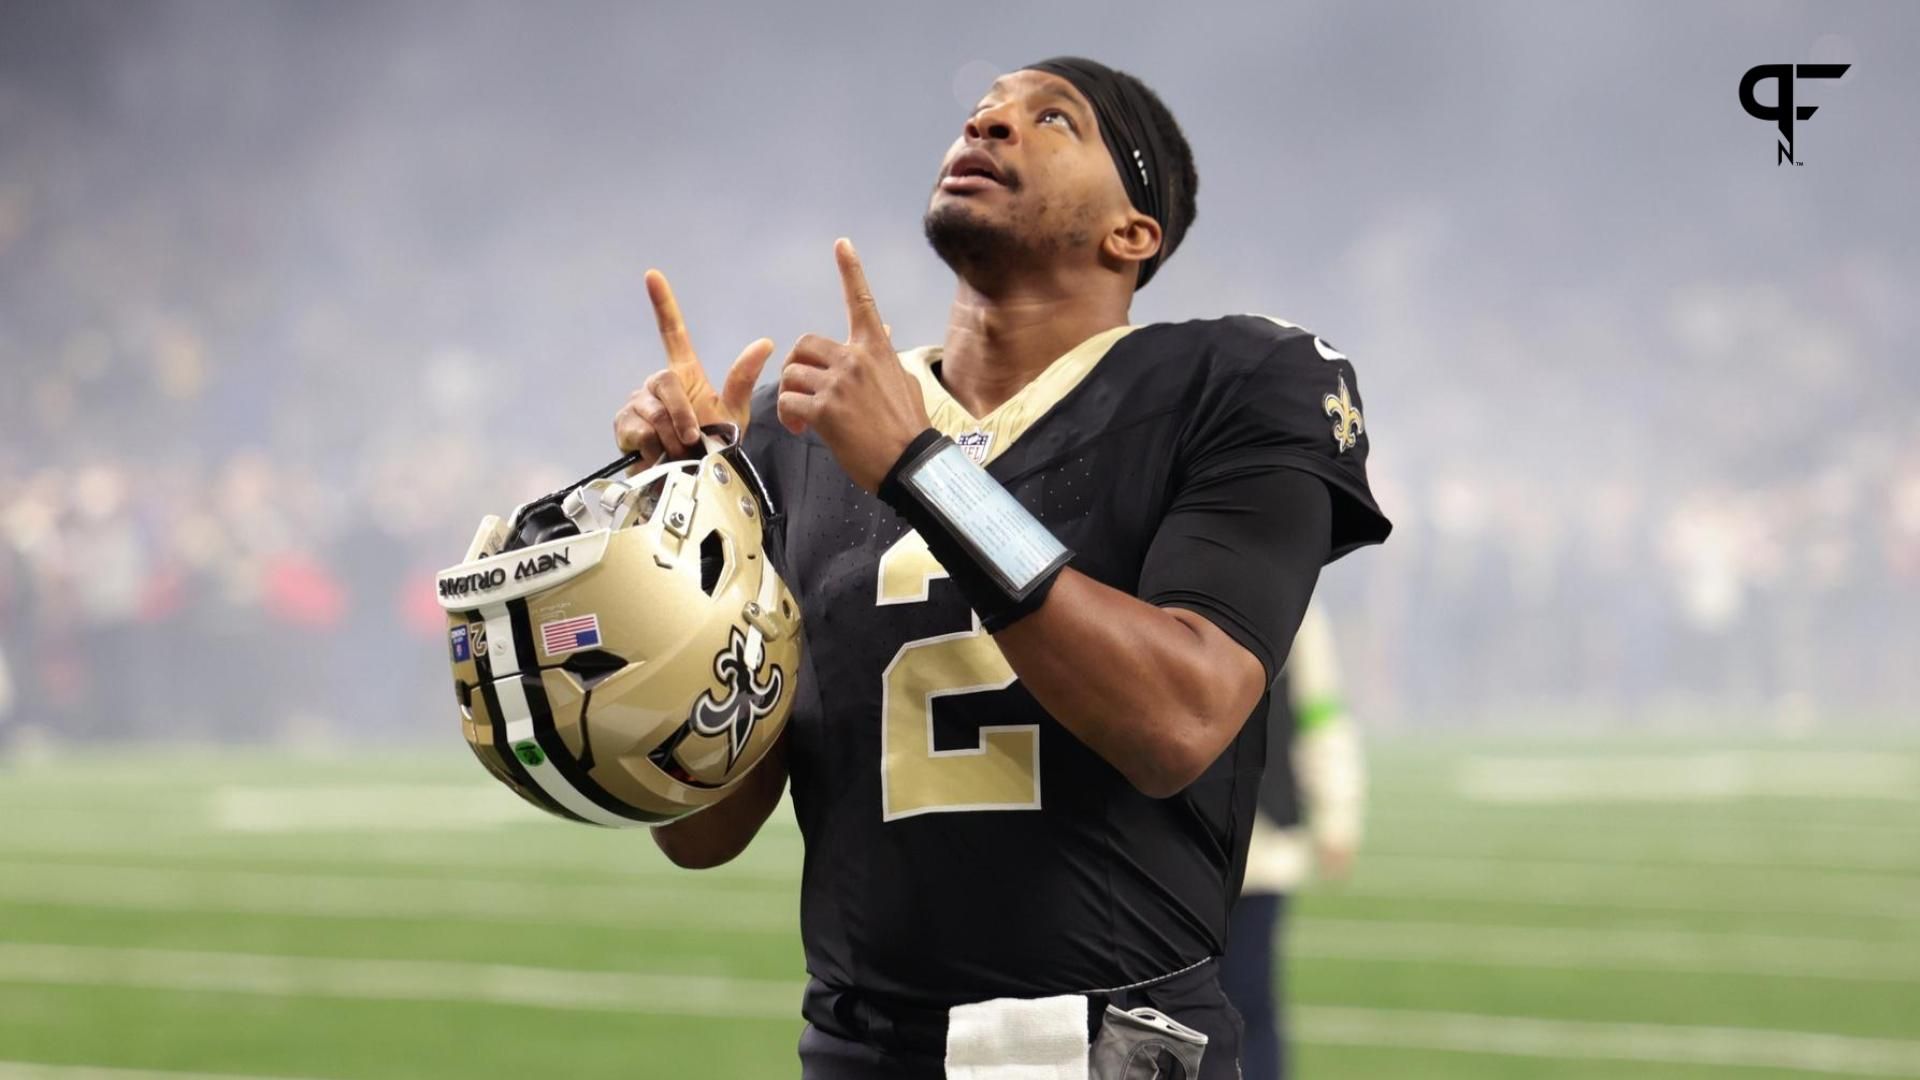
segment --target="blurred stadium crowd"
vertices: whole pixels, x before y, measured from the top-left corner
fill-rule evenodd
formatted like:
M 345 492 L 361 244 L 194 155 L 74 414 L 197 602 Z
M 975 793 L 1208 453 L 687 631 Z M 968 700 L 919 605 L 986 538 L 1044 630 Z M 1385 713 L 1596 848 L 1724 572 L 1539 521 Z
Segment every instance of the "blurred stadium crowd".
M 139 309 L 72 291 L 112 279 L 125 247 L 13 252 L 5 264 L 63 267 L 56 311 L 14 308 L 0 350 L 13 389 L 0 405 L 0 647 L 13 671 L 15 720 L 64 738 L 301 738 L 380 731 L 429 736 L 446 718 L 437 657 L 441 625 L 428 576 L 457 557 L 475 513 L 472 448 L 450 417 L 461 380 L 420 395 L 385 390 L 396 355 L 270 307 Z M 1417 710 L 1425 722 L 1485 723 L 1550 705 L 1557 725 L 1591 706 L 1599 723 L 1656 723 L 1673 707 L 1774 711 L 1783 725 L 1920 697 L 1912 598 L 1920 583 L 1920 428 L 1901 443 L 1808 473 L 1674 491 L 1652 477 L 1599 484 L 1530 485 L 1488 460 L 1449 472 L 1398 457 L 1379 483 L 1401 531 L 1361 576 L 1330 575 L 1328 587 L 1354 679 L 1383 723 Z M 330 357 L 346 394 L 290 412 L 265 409 L 255 395 L 301 392 L 260 378 L 271 339 L 309 334 L 303 349 Z M 510 504 L 583 469 L 531 451 L 483 486 Z M 23 213 L 0 192 L 0 222 Z M 408 365 L 432 373 L 442 362 L 423 356 Z M 34 294 L 14 279 L 8 295 Z
M 472 56 L 451 51 L 414 64 L 408 43 L 442 34 L 423 14 L 371 33 L 375 10 L 290 7 L 251 17 L 233 9 L 49 6 L 0 41 L 0 649 L 12 674 L 14 722 L 60 738 L 326 738 L 335 733 L 451 733 L 429 575 L 457 559 L 483 512 L 500 512 L 604 461 L 611 372 L 650 343 L 632 241 L 654 217 L 620 218 L 653 148 L 611 139 L 629 106 L 588 80 L 638 78 L 625 52 L 592 56 L 579 87 L 521 72 L 503 79 L 481 60 L 513 52 L 531 28 L 504 17 L 464 29 Z M 1616 235 L 1597 187 L 1589 218 L 1512 206 L 1468 177 L 1373 256 L 1362 236 L 1348 277 L 1301 273 L 1286 281 L 1231 243 L 1194 257 L 1147 307 L 1208 303 L 1247 261 L 1262 296 L 1285 304 L 1300 283 L 1327 278 L 1354 310 L 1332 312 L 1330 338 L 1359 357 L 1375 434 L 1375 485 L 1397 531 L 1361 570 L 1338 565 L 1322 580 L 1359 710 L 1376 725 L 1875 723 L 1920 697 L 1920 416 L 1912 408 L 1916 374 L 1894 354 L 1912 336 L 1902 261 L 1872 251 L 1805 248 L 1812 293 L 1698 267 L 1723 293 L 1688 298 L 1683 279 L 1662 283 L 1636 235 Z M 764 285 L 803 273 L 824 276 L 824 242 L 773 244 L 769 222 L 737 213 L 738 190 L 701 203 L 700 170 L 648 177 L 671 187 L 644 213 L 675 220 L 700 243 L 766 244 L 741 281 Z M 1527 306 L 1542 296 L 1604 297 L 1637 310 L 1646 301 L 1672 300 L 1649 340 L 1611 340 L 1623 321 L 1607 306 L 1570 315 Z M 892 260 L 926 275 L 889 283 L 892 310 L 938 312 L 948 288 L 923 250 Z M 1436 344 L 1434 319 L 1475 303 L 1514 343 L 1503 352 L 1451 328 Z M 599 365 L 570 398 L 532 393 L 558 356 Z M 1779 217 L 1778 203 L 1737 204 L 1713 224 L 1729 259 L 1741 260 L 1744 214 Z M 1583 243 L 1596 260 L 1577 280 L 1523 288 Z M 889 150 L 919 178 L 941 132 Z M 697 326 L 702 341 L 741 341 L 783 326 Z M 1556 262 L 1530 260 L 1526 233 L 1545 220 Z M 715 140 L 788 136 L 733 124 Z M 571 155 L 574 171 L 542 173 L 534 166 Z M 1504 244 L 1511 258 L 1479 259 L 1478 245 Z M 564 252 L 530 273 L 527 252 Z M 1459 285 L 1462 252 L 1481 277 Z

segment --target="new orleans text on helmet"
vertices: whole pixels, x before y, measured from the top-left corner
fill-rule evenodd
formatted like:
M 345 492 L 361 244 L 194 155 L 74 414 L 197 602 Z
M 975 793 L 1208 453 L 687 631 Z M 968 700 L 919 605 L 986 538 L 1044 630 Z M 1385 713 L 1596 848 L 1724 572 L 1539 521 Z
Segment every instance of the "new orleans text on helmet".
M 477 572 L 439 580 L 439 594 L 444 597 L 497 588 L 507 581 L 505 567 L 498 567 L 486 572 Z M 522 561 L 514 569 L 513 580 L 519 580 L 570 565 L 570 555 L 564 551 L 557 551 Z

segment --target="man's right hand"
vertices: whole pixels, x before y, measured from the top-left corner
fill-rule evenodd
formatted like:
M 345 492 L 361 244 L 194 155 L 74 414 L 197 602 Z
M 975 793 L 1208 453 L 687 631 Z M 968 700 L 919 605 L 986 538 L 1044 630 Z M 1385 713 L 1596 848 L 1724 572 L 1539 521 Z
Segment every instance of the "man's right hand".
M 719 391 L 710 383 L 696 354 L 676 300 L 663 273 L 650 269 L 644 278 L 667 356 L 667 367 L 650 375 L 639 389 L 635 390 L 614 418 L 614 435 L 621 452 L 641 454 L 640 469 L 665 460 L 699 456 L 703 452 L 699 429 L 702 424 L 733 423 L 744 433 L 749 419 L 752 392 L 762 368 L 776 347 L 771 339 L 762 338 L 748 345 L 733 363 Z

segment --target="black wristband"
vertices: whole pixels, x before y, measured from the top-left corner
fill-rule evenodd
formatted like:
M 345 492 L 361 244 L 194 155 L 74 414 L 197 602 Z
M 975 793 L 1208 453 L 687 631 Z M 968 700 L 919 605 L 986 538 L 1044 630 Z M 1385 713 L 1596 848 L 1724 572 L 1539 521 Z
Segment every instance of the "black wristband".
M 881 483 L 877 494 L 919 533 L 989 632 L 997 631 L 1037 609 L 1072 555 L 1038 520 L 948 438 L 930 427 L 909 443 Z
M 878 488 L 878 497 L 897 509 L 900 496 L 900 477 L 910 468 L 916 466 L 950 440 L 935 428 L 929 427 L 914 438 L 895 461 Z

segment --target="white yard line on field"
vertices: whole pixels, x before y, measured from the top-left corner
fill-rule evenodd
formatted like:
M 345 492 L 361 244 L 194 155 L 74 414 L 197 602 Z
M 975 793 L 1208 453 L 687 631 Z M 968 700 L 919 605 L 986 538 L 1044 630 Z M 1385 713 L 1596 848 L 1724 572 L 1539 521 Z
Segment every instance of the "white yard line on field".
M 1496 803 L 1466 803 L 1447 797 L 1420 799 L 1396 792 L 1376 778 L 1368 810 L 1369 820 L 1397 828 L 1405 827 L 1444 837 L 1456 833 L 1515 833 L 1580 838 L 1597 833 L 1609 836 L 1633 835 L 1652 829 L 1668 830 L 1677 822 L 1704 835 L 1729 835 L 1746 839 L 1756 834 L 1843 843 L 1854 840 L 1864 846 L 1920 838 L 1920 820 L 1913 823 L 1790 816 L 1769 804 L 1752 804 L 1763 812 L 1746 814 L 1738 803 L 1676 808 L 1670 804 L 1610 805 L 1604 813 L 1578 804 L 1516 806 Z
M 798 928 L 798 895 L 769 891 L 720 891 L 637 882 L 618 884 L 559 884 L 439 877 L 388 877 L 94 866 L 8 861 L 0 875 L 0 902 L 55 904 L 85 908 L 218 912 L 344 918 L 517 921 L 550 918 L 562 911 L 570 925 L 791 934 Z
M 294 1078 L 274 1077 L 249 1074 L 190 1072 L 118 1068 L 83 1065 L 60 1065 L 13 1061 L 0 1061 L 0 1080 L 294 1080 Z
M 1876 847 L 1860 846 L 1854 850 L 1783 850 L 1758 837 L 1712 839 L 1691 834 L 1681 837 L 1649 837 L 1646 832 L 1620 832 L 1610 844 L 1580 844 L 1552 841 L 1543 827 L 1528 841 L 1517 841 L 1513 835 L 1462 836 L 1458 832 L 1430 842 L 1401 833 L 1388 840 L 1375 833 L 1361 857 L 1421 857 L 1429 855 L 1497 861 L 1528 861 L 1550 856 L 1557 862 L 1574 862 L 1597 867 L 1637 867 L 1708 874 L 1723 870 L 1780 872 L 1800 876 L 1867 874 L 1903 874 L 1920 878 L 1920 858 L 1902 846 L 1906 841 L 1887 841 Z
M 1380 900 L 1489 906 L 1503 908 L 1538 906 L 1599 911 L 1609 910 L 1774 917 L 1830 921 L 1850 919 L 1903 922 L 1920 921 L 1920 904 L 1898 901 L 1892 904 L 1863 903 L 1852 900 L 1824 901 L 1817 897 L 1810 903 L 1778 902 L 1767 896 L 1661 896 L 1648 891 L 1634 896 L 1613 892 L 1604 895 L 1578 888 L 1552 884 L 1499 891 L 1491 885 L 1473 887 L 1460 883 L 1384 883 L 1376 879 L 1370 882 L 1348 882 L 1339 887 L 1342 895 Z
M 446 831 L 485 830 L 534 823 L 552 824 L 552 819 L 497 784 L 372 784 L 274 787 L 226 785 L 215 788 L 206 795 L 207 818 L 216 830 L 242 833 Z M 782 820 L 791 821 L 790 808 L 783 814 L 775 814 L 764 830 L 766 840 L 783 836 Z
M 1365 859 L 1450 858 L 1526 864 L 1550 857 L 1552 864 L 1626 868 L 1705 875 L 1721 869 L 1788 872 L 1797 878 L 1821 874 L 1894 873 L 1920 878 L 1920 849 L 1897 838 L 1831 836 L 1784 851 L 1752 832 L 1714 831 L 1686 822 L 1670 834 L 1653 837 L 1638 828 L 1569 836 L 1558 825 L 1526 824 L 1524 838 L 1510 822 L 1496 824 L 1485 817 L 1435 815 L 1432 843 L 1396 828 L 1391 841 L 1379 837 L 1369 845 Z M 192 831 L 152 836 L 103 823 L 83 828 L 48 828 L 38 820 L 35 828 L 0 836 L 0 859 L 89 856 L 102 861 L 157 855 L 230 864 L 387 864 L 440 871 L 482 871 L 501 868 L 500 844 L 490 839 L 481 847 L 470 833 L 459 838 L 423 830 L 352 835 L 316 835 L 263 848 L 264 836 Z M 797 837 L 761 835 L 740 859 L 718 872 L 694 874 L 669 864 L 643 836 L 630 837 L 639 846 L 629 852 L 605 845 L 578 847 L 535 842 L 515 854 L 514 868 L 530 872 L 553 871 L 602 876 L 611 880 L 664 879 L 708 885 L 788 885 L 799 880 L 803 852 Z
M 1540 903 L 1601 908 L 1637 908 L 1734 913 L 1802 914 L 1920 920 L 1920 875 L 1864 872 L 1813 874 L 1720 868 L 1698 871 L 1671 865 L 1640 866 L 1600 864 L 1561 859 L 1522 859 L 1396 855 L 1363 856 L 1357 874 L 1343 891 L 1369 897 L 1444 898 L 1497 903 Z
M 377 872 L 386 867 L 441 874 L 501 873 L 506 870 L 522 880 L 552 873 L 608 885 L 626 881 L 670 882 L 687 889 L 796 889 L 801 878 L 801 856 L 752 847 L 738 860 L 714 871 L 692 871 L 672 865 L 645 837 L 633 837 L 637 847 L 628 851 L 558 849 L 538 843 L 515 847 L 510 860 L 499 853 L 505 849 L 496 842 L 489 850 L 455 846 L 437 837 L 418 835 L 364 837 L 348 847 L 305 839 L 276 841 L 269 848 L 250 838 L 239 843 L 224 837 L 170 837 L 159 841 L 91 832 L 81 836 L 35 834 L 0 837 L 0 862 L 108 863 L 139 866 L 160 864 L 206 870 L 282 867 L 298 873 L 316 867 Z
M 1460 762 L 1455 769 L 1455 791 L 1470 801 L 1500 803 L 1577 803 L 1718 802 L 1756 798 L 1783 798 L 1920 801 L 1920 758 L 1910 754 L 1866 751 L 1850 752 L 1717 751 L 1625 756 L 1471 756 Z
M 183 866 L 107 865 L 0 857 L 0 901 L 112 909 L 233 912 L 319 917 L 514 920 L 528 912 L 564 908 L 575 921 L 590 925 L 787 933 L 797 928 L 798 880 L 773 876 L 752 881 L 706 880 L 696 874 L 597 882 L 540 881 L 538 864 L 528 865 L 525 879 L 254 871 Z M 1360 873 L 1340 890 L 1347 896 L 1501 906 L 1539 906 L 1805 917 L 1831 922 L 1844 919 L 1920 921 L 1920 889 L 1839 887 L 1785 877 L 1752 887 L 1665 878 L 1641 870 L 1534 861 L 1381 857 L 1365 862 Z
M 1302 918 L 1289 933 L 1284 953 L 1297 957 L 1397 963 L 1445 963 L 1474 966 L 1750 975 L 1920 984 L 1920 950 L 1869 941 L 1707 931 L 1670 931 Z
M 223 786 L 208 793 L 208 816 L 215 829 L 237 832 L 266 833 L 329 831 L 445 831 L 490 830 L 535 819 L 538 812 L 500 785 L 444 784 L 392 784 L 286 788 Z
M 1920 1042 L 1762 1029 L 1573 1021 L 1391 1009 L 1301 1006 L 1291 1012 L 1298 1039 L 1306 1043 L 1360 1047 L 1449 1051 L 1558 1060 L 1585 1059 L 1667 1064 L 1795 1070 L 1833 1075 L 1905 1078 L 1920 1078 Z
M 462 1002 L 546 1008 L 695 1016 L 798 1020 L 803 984 L 799 981 L 761 980 L 702 975 L 605 972 L 459 962 L 341 958 L 35 944 L 0 943 L 0 981 L 40 984 L 131 987 L 147 989 L 383 1000 Z
M 800 982 L 579 971 L 467 963 L 367 960 L 0 943 L 0 981 L 377 1000 L 459 1002 L 544 1008 L 797 1021 Z M 1920 1042 L 1777 1030 L 1557 1020 L 1402 1010 L 1299 1005 L 1291 1013 L 1298 1037 L 1306 1043 L 1537 1057 L 1799 1070 L 1853 1076 L 1920 1078 Z
M 1367 851 L 1376 854 L 1418 854 L 1431 852 L 1473 857 L 1534 857 L 1550 854 L 1567 860 L 1593 863 L 1793 870 L 1797 873 L 1872 871 L 1920 874 L 1920 829 L 1854 827 L 1827 823 L 1732 822 L 1701 815 L 1676 813 L 1659 822 L 1636 821 L 1611 812 L 1597 814 L 1583 807 L 1577 815 L 1553 816 L 1539 808 L 1489 807 L 1473 813 L 1400 811 L 1372 808 L 1367 812 L 1372 835 Z
M 14 787 L 0 791 L 0 814 L 31 814 L 39 825 L 72 833 L 126 829 L 221 834 L 364 834 L 489 832 L 511 827 L 552 826 L 560 822 L 521 800 L 501 786 L 482 782 L 399 783 L 289 783 L 279 786 L 177 783 L 168 789 L 136 798 L 77 795 L 74 784 L 42 792 Z M 785 801 L 762 829 L 762 842 L 798 842 L 798 828 Z M 98 784 L 98 778 L 88 774 L 85 784 Z

